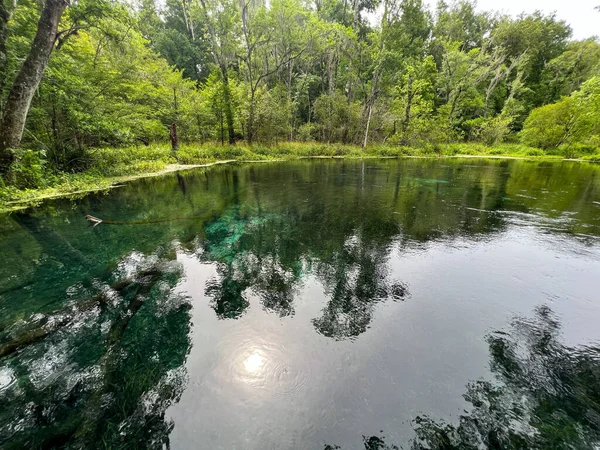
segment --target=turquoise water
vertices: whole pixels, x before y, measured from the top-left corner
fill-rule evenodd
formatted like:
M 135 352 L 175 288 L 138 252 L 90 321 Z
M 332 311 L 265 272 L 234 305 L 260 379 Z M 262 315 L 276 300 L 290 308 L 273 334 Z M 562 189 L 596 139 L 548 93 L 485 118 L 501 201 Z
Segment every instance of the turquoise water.
M 0 448 L 344 449 L 439 448 L 596 448 L 600 443 L 600 297 L 600 166 L 578 163 L 443 159 L 406 160 L 326 161 L 223 166 L 137 181 L 106 193 L 49 202 L 25 212 L 0 217 Z M 91 228 L 84 218 L 88 213 L 105 221 Z

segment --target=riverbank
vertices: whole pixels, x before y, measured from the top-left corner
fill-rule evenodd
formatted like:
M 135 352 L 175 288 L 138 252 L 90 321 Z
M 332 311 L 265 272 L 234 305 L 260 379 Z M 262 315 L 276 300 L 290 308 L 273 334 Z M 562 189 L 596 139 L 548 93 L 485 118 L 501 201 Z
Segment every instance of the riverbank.
M 262 162 L 312 158 L 349 158 L 446 157 L 501 158 L 594 161 L 600 161 L 600 154 L 577 155 L 553 154 L 546 153 L 541 150 L 516 144 L 506 144 L 490 147 L 479 144 L 446 144 L 431 148 L 419 148 L 383 146 L 371 146 L 366 149 L 350 145 L 306 143 L 287 143 L 274 146 L 256 146 L 184 145 L 176 154 L 166 145 L 160 145 L 120 148 L 106 148 L 89 150 L 88 169 L 78 173 L 67 173 L 53 171 L 38 162 L 20 163 L 13 172 L 11 183 L 0 187 L 0 213 L 23 209 L 48 199 L 67 196 L 83 196 L 89 193 L 114 188 L 128 181 L 145 177 L 158 176 L 177 171 L 237 162 Z

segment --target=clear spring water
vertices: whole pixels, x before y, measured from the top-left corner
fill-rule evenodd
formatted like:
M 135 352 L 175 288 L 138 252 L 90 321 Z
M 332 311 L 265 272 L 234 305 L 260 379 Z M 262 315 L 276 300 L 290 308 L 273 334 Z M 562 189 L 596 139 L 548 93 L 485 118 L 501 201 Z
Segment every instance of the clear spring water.
M 222 166 L 133 182 L 107 193 L 50 202 L 25 212 L 0 216 L 0 448 L 353 449 L 599 448 L 600 429 L 600 167 L 589 164 L 493 160 L 413 159 L 407 160 L 323 161 Z M 105 221 L 92 229 L 83 217 L 89 213 Z

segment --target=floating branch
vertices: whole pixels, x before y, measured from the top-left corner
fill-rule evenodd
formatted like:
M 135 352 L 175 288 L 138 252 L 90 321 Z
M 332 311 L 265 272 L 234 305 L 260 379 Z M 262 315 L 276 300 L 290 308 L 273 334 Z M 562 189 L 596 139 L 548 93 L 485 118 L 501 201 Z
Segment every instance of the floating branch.
M 100 219 L 90 215 L 86 215 L 85 218 L 91 223 L 89 224 L 93 224 L 93 228 L 94 227 L 103 222 L 102 219 Z
M 202 216 L 178 217 L 167 218 L 165 219 L 159 219 L 139 221 L 116 221 L 104 220 L 90 215 L 86 215 L 85 218 L 88 221 L 95 227 L 101 223 L 111 225 L 129 225 L 150 224 L 161 223 L 175 221 L 187 220 L 200 219 L 204 217 Z

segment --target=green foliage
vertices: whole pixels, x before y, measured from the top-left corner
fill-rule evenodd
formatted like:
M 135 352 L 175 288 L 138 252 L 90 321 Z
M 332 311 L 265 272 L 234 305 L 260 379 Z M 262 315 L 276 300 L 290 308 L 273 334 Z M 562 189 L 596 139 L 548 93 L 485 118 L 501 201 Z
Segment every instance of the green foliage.
M 280 85 L 268 91 L 261 89 L 256 93 L 255 118 L 255 127 L 256 139 L 261 142 L 268 143 L 274 143 L 287 140 L 290 134 L 289 128 L 291 108 L 284 87 Z
M 546 149 L 564 147 L 570 157 L 574 155 L 571 146 L 575 145 L 579 148 L 600 148 L 600 77 L 593 77 L 582 85 L 580 90 L 573 93 L 570 97 L 566 97 L 558 102 L 535 109 L 528 118 L 521 134 L 521 140 L 526 144 Z
M 491 146 L 503 142 L 510 132 L 510 126 L 512 119 L 501 115 L 482 121 L 476 132 L 477 138 L 487 145 Z
M 575 120 L 575 112 L 574 103 L 571 98 L 565 98 L 559 102 L 541 107 L 533 110 L 525 122 L 523 131 L 521 133 L 521 140 L 524 144 L 544 149 L 555 148 L 566 142 L 569 136 L 572 131 Z
M 303 142 L 307 142 L 314 141 L 317 131 L 317 126 L 313 123 L 306 123 L 301 125 L 298 129 L 296 133 L 296 140 Z
M 51 182 L 52 178 L 48 174 L 46 170 L 46 161 L 43 154 L 39 152 L 31 150 L 18 150 L 17 155 L 16 162 L 11 165 L 8 178 L 12 186 L 18 189 L 33 189 L 46 187 Z
M 175 123 L 179 141 L 187 150 L 179 152 L 180 163 L 243 157 L 227 148 L 213 147 L 210 154 L 200 154 L 184 144 L 218 142 L 225 144 L 245 139 L 247 144 L 275 146 L 288 141 L 419 147 L 426 153 L 444 154 L 449 144 L 463 141 L 493 146 L 520 139 L 523 144 L 566 156 L 594 155 L 600 144 L 598 85 L 600 46 L 594 39 L 569 42 L 570 28 L 554 16 L 537 13 L 514 18 L 477 11 L 474 1 L 440 2 L 433 16 L 422 0 L 382 0 L 380 25 L 372 26 L 362 14 L 377 7 L 378 2 L 330 0 L 317 3 L 315 9 L 298 0 L 278 0 L 270 3 L 238 2 L 231 0 L 138 0 L 134 7 L 124 0 L 75 2 L 63 17 L 56 47 L 28 115 L 22 146 L 40 154 L 45 173 L 73 173 L 98 170 L 109 175 L 153 170 L 151 161 L 126 151 L 118 163 L 97 166 L 104 148 L 154 147 L 168 142 L 170 126 Z M 8 25 L 7 62 L 0 70 L 7 75 L 0 84 L 0 112 L 11 82 L 27 54 L 41 9 L 35 0 L 21 1 Z M 251 152 L 253 157 L 272 155 L 273 151 Z
M 600 73 L 600 44 L 591 38 L 586 40 L 570 42 L 563 53 L 548 62 L 542 74 L 543 84 L 547 92 L 545 102 L 551 102 L 558 101 L 561 97 L 570 95 L 575 91 L 580 88 L 583 83 L 591 77 Z
M 331 94 L 322 94 L 315 102 L 314 107 L 317 130 L 317 139 L 322 141 L 331 142 L 343 142 L 345 143 L 354 141 L 359 132 L 359 125 L 361 114 L 361 105 L 357 102 L 348 102 L 346 97 L 339 92 Z
M 544 16 L 539 11 L 527 16 L 523 16 L 516 20 L 502 19 L 496 27 L 492 36 L 493 41 L 506 51 L 506 55 L 511 61 L 523 54 L 527 54 L 527 62 L 524 69 L 527 74 L 524 83 L 527 91 L 524 95 L 525 101 L 533 107 L 545 104 L 545 86 L 543 82 L 543 72 L 546 65 L 551 60 L 560 56 L 566 50 L 568 40 L 571 35 L 571 29 L 564 21 L 560 21 L 553 15 Z

